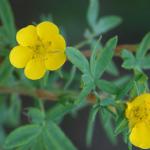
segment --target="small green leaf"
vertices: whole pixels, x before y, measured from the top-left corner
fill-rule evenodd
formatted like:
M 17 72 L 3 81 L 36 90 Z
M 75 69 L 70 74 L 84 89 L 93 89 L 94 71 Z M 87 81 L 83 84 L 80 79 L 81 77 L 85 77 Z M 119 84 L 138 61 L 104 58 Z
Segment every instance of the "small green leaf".
M 20 116 L 21 112 L 21 101 L 20 97 L 16 94 L 12 94 L 10 100 L 10 105 L 8 109 L 7 110 L 7 120 L 6 120 L 9 125 L 14 126 L 19 125 L 20 121 L 21 114 Z
M 90 0 L 90 2 L 87 13 L 87 20 L 91 28 L 94 29 L 95 26 L 98 19 L 99 11 L 99 0 Z
M 114 105 L 115 103 L 114 104 L 114 99 L 108 98 L 104 99 L 103 99 L 100 104 L 101 106 L 105 107 L 110 105 Z
M 98 80 L 94 83 L 96 83 L 97 87 L 103 91 L 107 92 L 111 94 L 115 94 L 120 90 L 116 85 L 111 82 L 104 80 Z
M 137 50 L 136 55 L 137 61 L 141 60 L 149 49 L 150 47 L 150 31 L 149 34 L 148 32 L 142 40 L 138 49 Z
M 82 76 L 82 80 L 84 83 L 84 85 L 87 85 L 89 84 L 94 80 L 91 78 L 92 77 L 86 74 L 83 74 Z
M 7 118 L 7 113 L 8 109 L 7 104 L 7 98 L 8 98 L 5 94 L 5 96 L 1 94 L 0 95 L 0 112 L 1 116 L 0 119 L 0 123 L 1 125 L 4 124 L 8 121 Z
M 21 146 L 25 145 L 29 143 L 35 139 L 36 139 L 39 134 L 41 133 L 41 129 L 40 126 L 36 125 L 28 125 L 18 128 L 12 132 L 10 133 L 6 139 L 4 146 L 7 149 L 13 149 L 18 147 Z
M 97 105 L 98 104 L 94 105 L 92 109 L 90 111 L 88 122 L 87 130 L 86 137 L 86 142 L 87 146 L 90 146 L 92 141 L 93 132 L 94 128 L 94 124 L 96 117 L 97 114 L 99 110 L 99 106 L 98 108 Z
M 45 119 L 45 115 L 44 112 L 43 112 L 36 108 L 29 108 L 28 111 L 28 116 L 31 118 L 32 122 L 32 123 L 36 123 L 39 124 L 43 123 Z
M 78 50 L 75 48 L 71 47 L 67 47 L 66 52 L 68 58 L 71 63 L 72 61 L 72 65 L 73 63 L 81 72 L 86 73 L 84 72 L 89 72 L 89 64 L 87 60 L 83 54 Z
M 136 67 L 136 62 L 135 58 L 131 52 L 127 50 L 124 49 L 121 54 L 122 57 L 124 61 L 122 65 L 122 67 L 124 67 L 126 69 L 132 69 Z
M 71 104 L 64 105 L 59 103 L 55 105 L 51 108 L 51 109 L 47 111 L 47 115 L 46 116 L 47 120 L 52 120 L 56 122 L 62 121 L 61 120 L 64 116 L 66 114 L 70 112 L 72 112 L 70 111 L 74 108 L 74 104 L 70 103 Z
M 144 69 L 150 69 L 150 55 L 147 55 L 149 56 L 145 56 L 142 60 L 141 58 L 141 66 L 140 67 Z
M 3 59 L 3 61 L 0 65 L 1 70 L 0 73 L 0 78 L 1 76 L 0 81 L 0 85 L 5 85 L 6 83 L 7 81 L 8 83 L 8 80 L 10 85 L 10 80 L 9 82 L 8 77 L 9 79 L 12 74 L 13 69 L 10 64 L 8 57 L 6 57 L 4 61 Z
M 91 72 L 93 72 L 93 70 L 95 67 L 96 61 L 98 54 L 99 53 L 100 53 L 102 49 L 102 45 L 100 43 L 101 37 L 101 35 L 97 41 L 93 39 L 91 42 L 91 46 L 92 52 L 90 59 L 90 64 Z
M 115 38 L 110 39 L 106 44 L 105 48 L 103 50 L 100 54 L 100 55 L 96 61 L 96 64 L 94 70 L 93 68 L 94 73 L 93 73 L 95 78 L 97 79 L 102 76 L 102 75 L 107 67 L 111 61 L 114 53 L 114 50 L 117 44 L 117 37 L 113 37 Z
M 125 96 L 126 96 L 129 91 L 130 91 L 134 84 L 135 79 L 133 78 L 127 83 L 129 84 L 125 84 L 118 92 L 116 99 L 121 99 Z
M 117 143 L 116 136 L 114 134 L 114 129 L 112 121 L 112 117 L 110 113 L 110 112 L 107 111 L 107 109 L 103 108 L 102 107 L 100 112 L 99 112 L 101 123 L 105 131 L 108 138 L 112 144 L 116 144 Z
M 136 80 L 134 81 L 134 85 L 130 93 L 131 96 L 134 97 L 143 93 L 145 93 L 149 91 L 148 88 L 148 79 L 147 75 L 142 72 L 136 72 L 135 75 Z
M 112 61 L 114 60 L 112 60 L 106 69 L 106 72 L 114 76 L 119 76 L 119 71 L 116 64 Z
M 123 86 L 125 84 L 130 80 L 131 76 L 130 75 L 127 75 L 123 76 L 111 82 L 114 84 L 119 87 Z
M 114 135 L 117 135 L 125 130 L 128 126 L 128 122 L 126 118 L 123 118 L 122 120 L 117 123 L 114 133 L 116 134 Z
M 37 137 L 37 139 L 31 143 L 30 148 L 25 149 L 27 150 L 45 150 L 44 140 L 42 136 L 42 132 L 41 135 Z M 44 132 L 44 131 L 43 130 L 43 132 Z
M 55 121 L 53 122 L 59 123 L 62 119 L 64 116 L 65 115 L 72 112 L 72 111 L 84 106 L 85 105 L 85 101 L 81 100 L 75 103 L 76 104 L 72 103 L 69 103 L 65 105 L 64 105 L 60 103 L 55 104 L 51 109 L 47 111 L 46 120 L 49 121 Z
M 81 101 L 85 99 L 88 94 L 90 94 L 90 93 L 95 86 L 93 82 L 92 82 L 88 84 L 83 87 L 82 92 L 81 90 L 79 97 L 78 95 L 78 100 L 76 101 L 78 104 L 78 101 Z
M 0 17 L 2 21 L 4 27 L 8 36 L 9 36 L 10 40 L 12 43 L 13 44 L 16 42 L 14 41 L 15 39 L 16 30 L 15 25 L 13 13 L 12 11 L 8 0 L 0 0 Z
M 50 123 L 46 125 L 48 126 L 44 129 L 44 132 L 43 137 L 46 149 L 51 150 L 49 149 L 56 150 L 77 150 L 76 148 L 66 136 L 57 125 L 53 122 L 48 122 Z
M 94 29 L 96 35 L 98 35 L 104 33 L 105 33 L 110 30 L 114 28 L 120 24 L 121 24 L 122 20 L 120 17 L 116 16 L 105 16 L 107 17 L 100 18 L 100 19 Z

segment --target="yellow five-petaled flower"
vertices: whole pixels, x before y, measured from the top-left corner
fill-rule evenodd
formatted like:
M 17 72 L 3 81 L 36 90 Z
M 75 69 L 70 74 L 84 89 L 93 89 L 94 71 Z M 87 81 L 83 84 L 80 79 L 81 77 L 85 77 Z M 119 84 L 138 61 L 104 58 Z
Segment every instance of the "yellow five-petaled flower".
M 26 27 L 25 27 L 18 31 L 16 37 L 18 44 L 18 46 L 14 47 L 11 51 L 9 56 L 11 64 L 15 67 L 18 68 L 25 68 L 24 71 L 26 77 L 30 79 L 35 80 L 42 78 L 47 70 L 51 70 L 51 71 L 59 69 L 65 62 L 66 60 L 65 50 L 66 48 L 66 43 L 63 37 L 59 32 L 59 30 L 57 26 L 50 22 L 46 21 L 41 23 L 36 26 L 30 25 Z
M 143 149 L 149 149 L 150 147 L 150 94 L 146 93 L 147 94 L 143 94 L 135 98 L 135 99 L 128 103 L 128 105 L 126 111 L 126 116 L 129 122 L 130 134 L 129 138 L 131 143 L 134 145 Z

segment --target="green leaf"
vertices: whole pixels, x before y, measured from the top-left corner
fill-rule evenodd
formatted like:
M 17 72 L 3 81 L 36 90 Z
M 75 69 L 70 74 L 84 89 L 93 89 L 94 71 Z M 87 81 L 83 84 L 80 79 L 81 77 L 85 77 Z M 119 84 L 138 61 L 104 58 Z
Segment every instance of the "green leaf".
M 101 123 L 105 131 L 108 138 L 112 144 L 116 144 L 117 142 L 116 138 L 114 134 L 114 128 L 112 122 L 112 118 L 111 114 L 106 110 L 108 109 L 102 108 L 101 109 L 101 110 L 99 114 L 100 116 Z
M 119 76 L 119 71 L 116 64 L 115 64 L 112 60 L 106 69 L 106 72 L 110 74 L 115 76 Z
M 41 133 L 41 129 L 40 126 L 36 125 L 28 125 L 18 128 L 9 134 L 7 138 L 6 139 L 4 146 L 4 148 L 9 149 L 13 149 L 18 147 L 21 146 L 29 144 L 31 141 L 35 140 L 40 133 Z
M 66 114 L 70 112 L 72 112 L 70 111 L 74 108 L 74 104 L 70 103 L 66 105 L 64 105 L 59 103 L 57 104 L 51 108 L 51 109 L 47 111 L 47 115 L 46 116 L 47 120 L 52 120 L 56 122 L 62 121 L 61 120 L 64 116 Z
M 143 38 L 141 43 L 140 44 L 139 48 L 137 50 L 136 55 L 137 61 L 141 60 L 147 52 L 149 50 L 150 46 L 150 32 L 146 34 L 144 38 Z
M 150 69 L 150 55 L 147 55 L 149 56 L 145 56 L 142 60 L 141 58 L 141 63 L 140 67 L 144 69 Z
M 74 111 L 75 110 L 79 109 L 86 105 L 87 102 L 85 101 L 84 100 L 89 93 L 90 93 L 94 86 L 94 84 L 92 83 L 87 85 L 82 89 L 82 90 L 78 97 L 76 98 L 77 100 L 73 103 L 68 103 L 65 105 L 64 105 L 60 103 L 59 103 L 54 106 L 49 110 L 47 111 L 46 120 L 50 121 L 52 120 L 57 123 L 59 123 L 62 119 L 64 116 L 65 115 Z
M 91 28 L 94 29 L 98 19 L 99 11 L 99 0 L 90 0 L 90 2 L 87 13 L 87 20 Z
M 19 125 L 20 121 L 21 113 L 21 101 L 20 97 L 16 94 L 12 94 L 10 100 L 10 105 L 8 109 L 7 110 L 7 121 L 6 119 L 8 125 L 14 126 Z
M 87 85 L 91 83 L 92 81 L 93 83 L 93 78 L 92 80 L 91 76 L 87 75 L 88 74 L 83 74 L 82 76 L 82 80 L 84 83 L 84 85 Z
M 83 54 L 78 50 L 75 48 L 71 47 L 67 47 L 66 52 L 68 58 L 70 62 L 76 66 L 81 72 L 86 73 L 84 72 L 89 72 L 89 64 L 87 60 Z
M 25 149 L 28 150 L 45 150 L 44 147 L 45 147 L 44 142 L 44 138 L 43 140 L 42 133 L 41 135 L 37 137 L 37 139 L 33 142 L 32 142 L 30 147 L 32 148 Z
M 86 97 L 91 91 L 95 86 L 93 82 L 92 82 L 88 84 L 83 87 L 82 92 L 81 90 L 79 97 L 78 95 L 78 100 L 75 102 L 78 103 L 78 101 L 81 101 L 85 99 Z
M 105 107 L 110 105 L 114 105 L 115 103 L 114 104 L 114 99 L 108 98 L 104 99 L 100 102 L 101 107 L 102 106 Z
M 91 46 L 92 52 L 90 59 L 90 63 L 91 73 L 93 70 L 91 69 L 94 69 L 96 62 L 96 58 L 97 60 L 98 53 L 100 53 L 102 49 L 102 45 L 100 43 L 101 37 L 101 35 L 97 41 L 93 39 L 91 42 Z
M 1 76 L 0 81 L 0 85 L 6 85 L 6 82 L 8 82 L 8 77 L 9 79 L 12 74 L 13 69 L 10 64 L 8 57 L 6 57 L 4 61 L 3 59 L 3 61 L 0 65 L 1 70 L 0 73 L 0 78 Z M 10 85 L 10 80 L 9 83 Z
M 34 123 L 40 124 L 43 123 L 45 120 L 45 116 L 44 112 L 43 112 L 36 108 L 29 108 L 28 111 L 28 115 L 31 119 L 33 124 Z
M 128 82 L 128 84 L 125 83 L 121 88 L 120 92 L 119 90 L 116 98 L 117 99 L 121 99 L 126 96 L 127 96 L 127 92 L 128 94 L 131 89 L 132 91 L 135 86 L 137 91 L 136 95 L 137 94 L 143 93 L 143 89 L 145 92 L 147 88 L 148 90 L 147 83 L 148 77 L 144 74 L 140 72 L 139 72 L 134 76 L 136 77 L 131 78 Z M 138 85 L 136 85 L 134 84 L 138 84 Z M 139 84 L 139 87 L 138 86 Z
M 92 141 L 94 127 L 94 123 L 96 118 L 96 116 L 99 110 L 99 108 L 96 103 L 90 111 L 89 116 L 87 129 L 86 136 L 86 142 L 87 146 L 90 146 Z
M 6 123 L 7 121 L 7 110 L 8 112 L 7 103 L 7 98 L 8 98 L 5 94 L 5 96 L 1 94 L 0 97 L 0 112 L 1 116 L 0 119 L 0 123 L 1 125 Z
M 135 72 L 135 76 L 136 80 L 134 81 L 134 85 L 130 93 L 130 96 L 134 97 L 143 93 L 145 93 L 149 91 L 148 88 L 148 79 L 147 75 L 142 72 Z
M 97 79 L 102 76 L 102 75 L 107 67 L 111 61 L 114 53 L 114 50 L 117 44 L 117 37 L 115 37 L 111 39 L 107 42 L 105 47 L 96 61 L 95 68 L 93 69 L 94 73 L 93 73 L 95 78 Z
M 2 21 L 2 22 L 7 34 L 9 37 L 13 45 L 15 42 L 14 43 L 16 31 L 15 25 L 13 13 L 12 11 L 8 0 L 0 0 L 0 17 Z
M 73 144 L 71 142 L 61 130 L 54 122 L 49 122 L 49 124 L 47 124 L 47 126 L 44 131 L 43 137 L 46 149 L 48 150 L 52 150 L 50 149 L 55 150 L 77 150 Z
M 100 19 L 94 29 L 95 34 L 97 35 L 108 32 L 110 30 L 114 28 L 120 24 L 121 24 L 122 20 L 120 17 L 116 16 L 105 16 L 107 17 L 100 18 Z
M 114 84 L 119 87 L 123 86 L 125 84 L 130 80 L 131 76 L 130 75 L 127 75 L 123 76 L 111 82 Z
M 118 121 L 114 132 L 115 134 L 116 135 L 117 135 L 125 130 L 128 126 L 128 122 L 126 118 L 121 118 L 123 119 L 119 120 L 119 123 Z
M 57 123 L 59 123 L 63 118 L 66 114 L 70 113 L 74 110 L 79 109 L 81 107 L 85 106 L 85 104 L 86 102 L 82 100 L 80 101 L 74 103 L 76 104 L 72 103 L 69 103 L 65 105 L 64 105 L 60 103 L 54 105 L 51 109 L 47 111 L 46 120 L 51 121 L 51 120 Z
M 115 94 L 120 90 L 116 85 L 111 82 L 104 80 L 98 80 L 95 82 L 98 88 L 103 91 L 107 92 L 111 94 Z
M 122 57 L 124 61 L 123 62 L 122 67 L 126 69 L 132 69 L 136 67 L 136 62 L 135 58 L 131 52 L 127 50 L 124 49 L 121 54 L 121 58 Z
M 125 96 L 126 96 L 129 91 L 130 91 L 134 84 L 135 80 L 133 77 L 128 83 L 129 84 L 125 84 L 118 92 L 116 99 L 121 99 Z

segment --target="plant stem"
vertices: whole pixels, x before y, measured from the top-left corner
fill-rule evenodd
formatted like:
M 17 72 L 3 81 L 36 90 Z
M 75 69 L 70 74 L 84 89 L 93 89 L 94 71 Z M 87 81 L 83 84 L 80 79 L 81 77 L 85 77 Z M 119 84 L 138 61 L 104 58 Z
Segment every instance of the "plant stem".
M 40 98 L 37 98 L 38 104 L 38 106 L 42 112 L 45 112 L 44 103 Z
M 76 72 L 76 67 L 74 65 L 71 69 L 71 74 L 69 79 L 67 83 L 65 84 L 64 89 L 64 90 L 68 89 L 68 88 L 71 84 L 74 79 Z
M 87 44 L 95 37 L 97 36 L 94 34 L 92 35 L 88 38 L 80 42 L 76 45 L 73 47 L 75 47 L 79 49 L 86 45 Z

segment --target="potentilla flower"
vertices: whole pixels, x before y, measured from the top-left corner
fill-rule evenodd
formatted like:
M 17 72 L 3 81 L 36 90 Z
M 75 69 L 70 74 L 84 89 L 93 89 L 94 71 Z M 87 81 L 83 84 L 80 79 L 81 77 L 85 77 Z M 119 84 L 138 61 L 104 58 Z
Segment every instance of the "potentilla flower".
M 11 51 L 9 56 L 11 64 L 15 67 L 18 68 L 25 68 L 24 71 L 26 77 L 30 79 L 35 80 L 42 78 L 47 70 L 53 71 L 58 69 L 65 63 L 66 59 L 65 51 L 66 47 L 66 43 L 63 37 L 59 32 L 59 30 L 57 26 L 50 22 L 46 21 L 41 23 L 36 26 L 32 25 L 25 27 L 18 31 L 16 37 L 18 44 L 18 46 L 14 47 Z
M 149 149 L 150 147 L 150 94 L 146 93 L 148 94 L 143 94 L 137 97 L 130 102 L 128 103 L 126 111 L 126 116 L 129 122 L 130 133 L 129 138 L 131 143 L 134 145 L 143 149 Z

